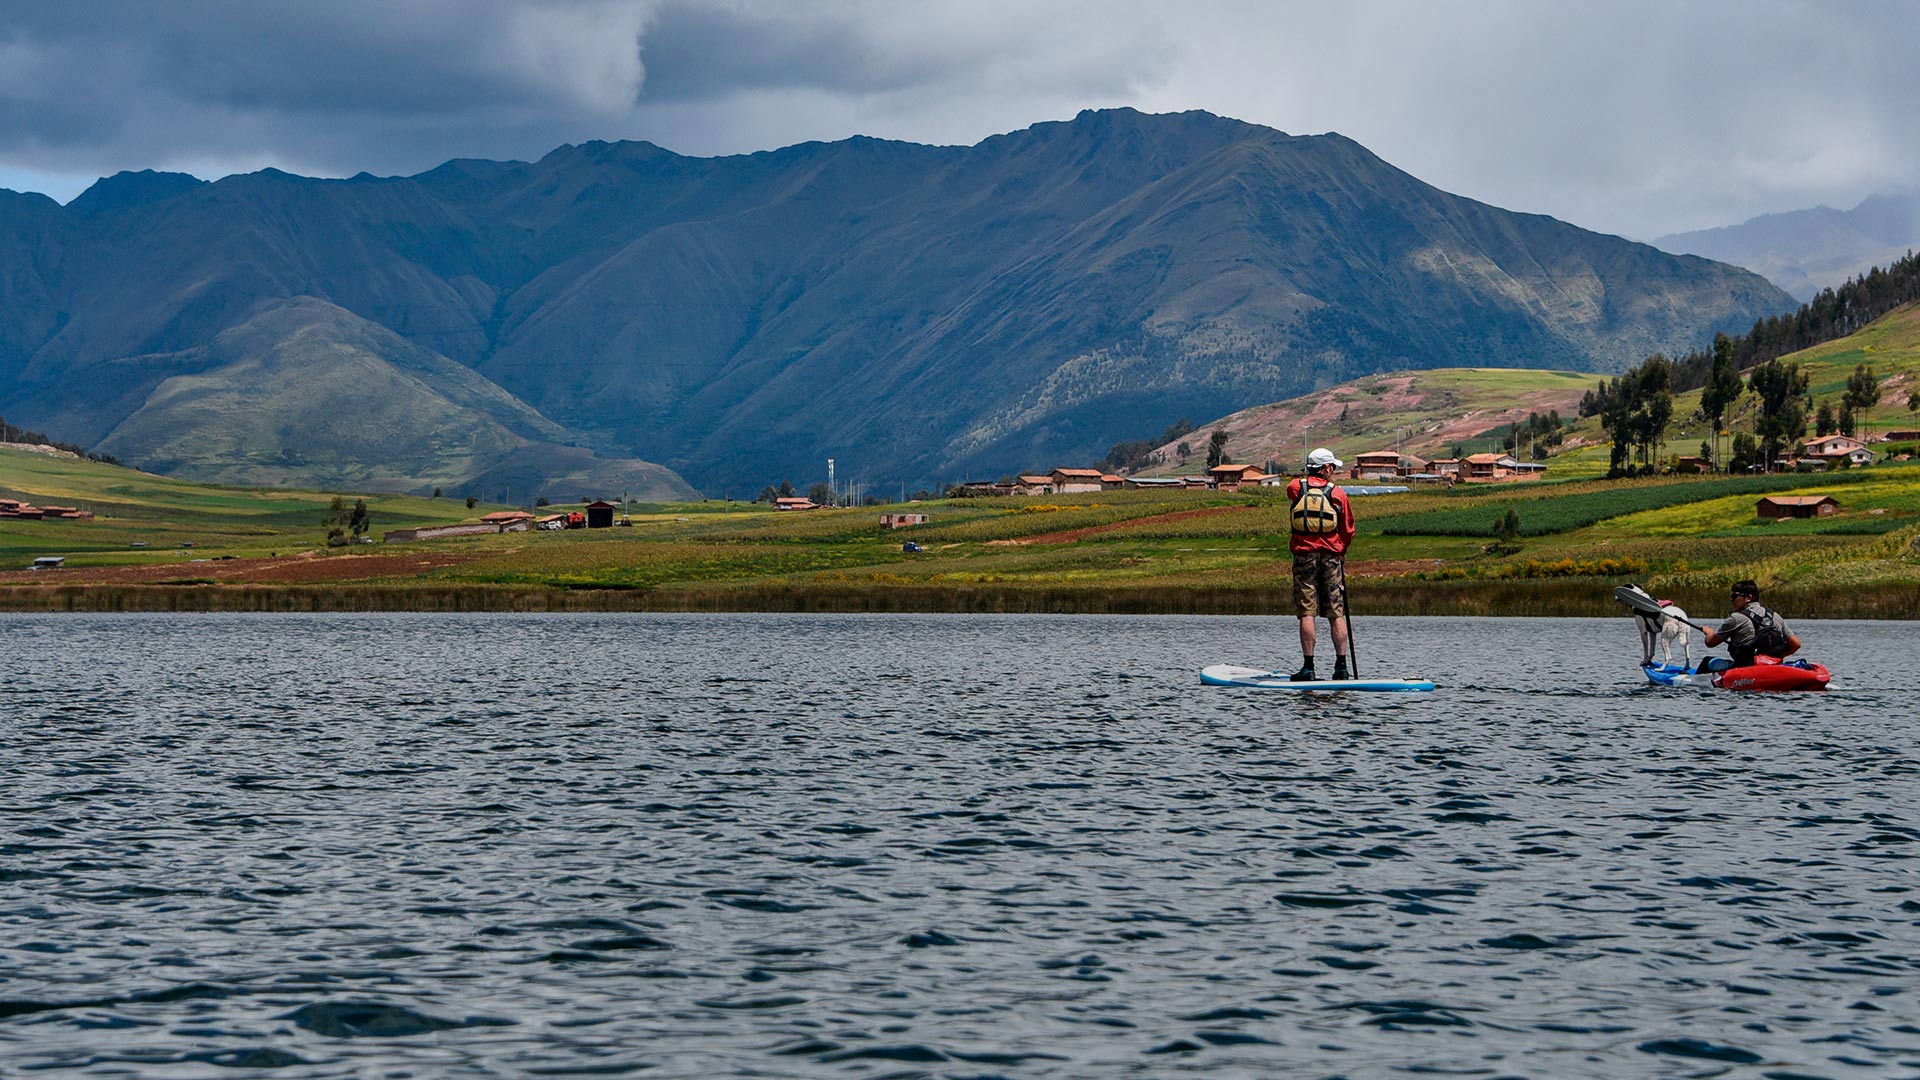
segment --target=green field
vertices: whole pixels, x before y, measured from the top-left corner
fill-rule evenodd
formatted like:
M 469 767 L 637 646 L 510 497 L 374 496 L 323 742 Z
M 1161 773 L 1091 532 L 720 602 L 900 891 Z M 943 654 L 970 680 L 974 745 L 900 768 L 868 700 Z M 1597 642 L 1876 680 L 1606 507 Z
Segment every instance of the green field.
M 176 480 L 91 461 L 0 447 L 0 495 L 42 504 L 73 505 L 96 514 L 94 522 L 0 520 L 0 570 L 42 554 L 66 555 L 76 564 L 138 563 L 179 558 L 167 551 L 188 543 L 224 554 L 255 555 L 324 543 L 324 532 L 318 525 L 334 495 L 310 491 L 229 487 Z M 462 501 L 383 494 L 367 494 L 376 530 L 458 521 L 494 506 L 469 511 Z
M 889 532 L 877 524 L 882 507 L 784 514 L 741 503 L 630 504 L 631 527 L 325 548 L 319 521 L 333 493 L 236 489 L 179 482 L 91 462 L 0 450 L 0 492 L 94 510 L 94 522 L 0 522 L 0 606 L 15 608 L 494 608 L 1268 612 L 1286 610 L 1289 581 L 1284 500 L 1274 492 L 1120 491 L 1075 496 L 938 501 L 913 506 L 933 516 L 929 525 Z M 1654 479 L 1515 484 L 1356 498 L 1361 533 L 1350 558 L 1356 606 L 1366 612 L 1607 613 L 1610 584 L 1638 579 L 1689 603 L 1713 603 L 1731 579 L 1756 575 L 1783 598 L 1803 597 L 1821 613 L 1920 618 L 1920 465 L 1889 465 L 1830 476 Z M 445 500 L 370 495 L 376 530 L 464 519 L 489 509 Z M 1752 501 L 1762 492 L 1835 494 L 1845 509 L 1832 518 L 1760 525 Z M 1485 534 L 1509 505 L 1522 519 L 1518 552 L 1490 554 Z M 66 555 L 67 567 L 42 574 L 16 570 L 43 553 Z

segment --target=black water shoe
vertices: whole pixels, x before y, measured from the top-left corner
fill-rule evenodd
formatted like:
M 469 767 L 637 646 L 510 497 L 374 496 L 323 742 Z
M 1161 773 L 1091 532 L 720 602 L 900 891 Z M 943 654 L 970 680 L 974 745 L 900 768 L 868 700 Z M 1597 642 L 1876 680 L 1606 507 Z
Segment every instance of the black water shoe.
M 1298 671 L 1289 676 L 1289 680 L 1295 682 L 1318 681 L 1313 665 L 1309 662 Z
M 1351 678 L 1346 657 L 1342 656 L 1337 658 L 1336 663 L 1330 678 L 1333 680 L 1348 680 Z

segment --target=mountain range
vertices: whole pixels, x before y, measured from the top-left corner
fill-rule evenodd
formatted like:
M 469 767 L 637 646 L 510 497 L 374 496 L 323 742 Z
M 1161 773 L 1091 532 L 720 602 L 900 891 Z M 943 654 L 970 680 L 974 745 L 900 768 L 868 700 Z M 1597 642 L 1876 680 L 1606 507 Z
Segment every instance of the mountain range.
M 1451 365 L 1616 370 L 1654 350 L 1681 351 L 1793 305 L 1757 274 L 1440 192 L 1338 134 L 1297 136 L 1200 112 L 1150 116 L 1127 110 L 1093 111 L 956 148 L 858 138 L 721 158 L 686 157 L 643 142 L 569 144 L 535 162 L 456 160 L 412 177 L 315 179 L 270 170 L 207 182 L 174 173 L 119 173 L 66 204 L 0 191 L 0 413 L 154 470 L 203 479 L 461 491 L 526 502 L 536 494 L 739 495 L 770 481 L 817 479 L 832 456 L 845 478 L 916 483 L 1097 458 L 1108 445 L 1183 415 L 1213 416 L 1376 372 Z
M 1697 255 L 1747 268 L 1763 275 L 1799 300 L 1809 300 L 1822 289 L 1835 287 L 1878 266 L 1885 266 L 1913 250 L 1920 250 L 1920 188 L 1889 188 L 1866 198 L 1848 211 L 1825 206 L 1755 217 L 1741 224 L 1662 236 L 1652 243 L 1668 252 Z

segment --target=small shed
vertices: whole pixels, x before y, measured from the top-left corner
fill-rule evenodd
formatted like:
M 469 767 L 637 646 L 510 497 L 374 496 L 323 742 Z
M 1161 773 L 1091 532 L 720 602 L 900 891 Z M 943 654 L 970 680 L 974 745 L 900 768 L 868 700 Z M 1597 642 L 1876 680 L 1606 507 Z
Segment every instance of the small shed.
M 925 513 L 899 512 L 889 512 L 880 515 L 880 523 L 884 528 L 893 529 L 927 524 L 931 518 Z
M 585 505 L 587 528 L 613 527 L 613 513 L 617 505 L 604 500 L 597 500 Z
M 1774 520 L 1790 518 L 1808 518 L 1829 516 L 1837 512 L 1840 504 L 1831 496 L 1769 496 L 1760 498 L 1756 504 L 1758 518 L 1765 520 Z
M 47 570 L 60 568 L 64 564 L 65 556 L 42 556 L 34 559 L 31 569 L 36 570 Z

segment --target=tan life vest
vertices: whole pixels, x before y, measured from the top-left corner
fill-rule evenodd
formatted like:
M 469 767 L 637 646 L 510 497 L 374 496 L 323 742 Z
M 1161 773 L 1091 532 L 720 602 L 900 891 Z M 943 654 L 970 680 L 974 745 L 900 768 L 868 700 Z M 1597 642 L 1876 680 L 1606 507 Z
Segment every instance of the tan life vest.
M 1338 532 L 1341 526 L 1339 505 L 1331 498 L 1331 484 L 1315 485 L 1303 479 L 1300 493 L 1290 507 L 1291 528 L 1294 533 L 1306 535 L 1330 535 Z

